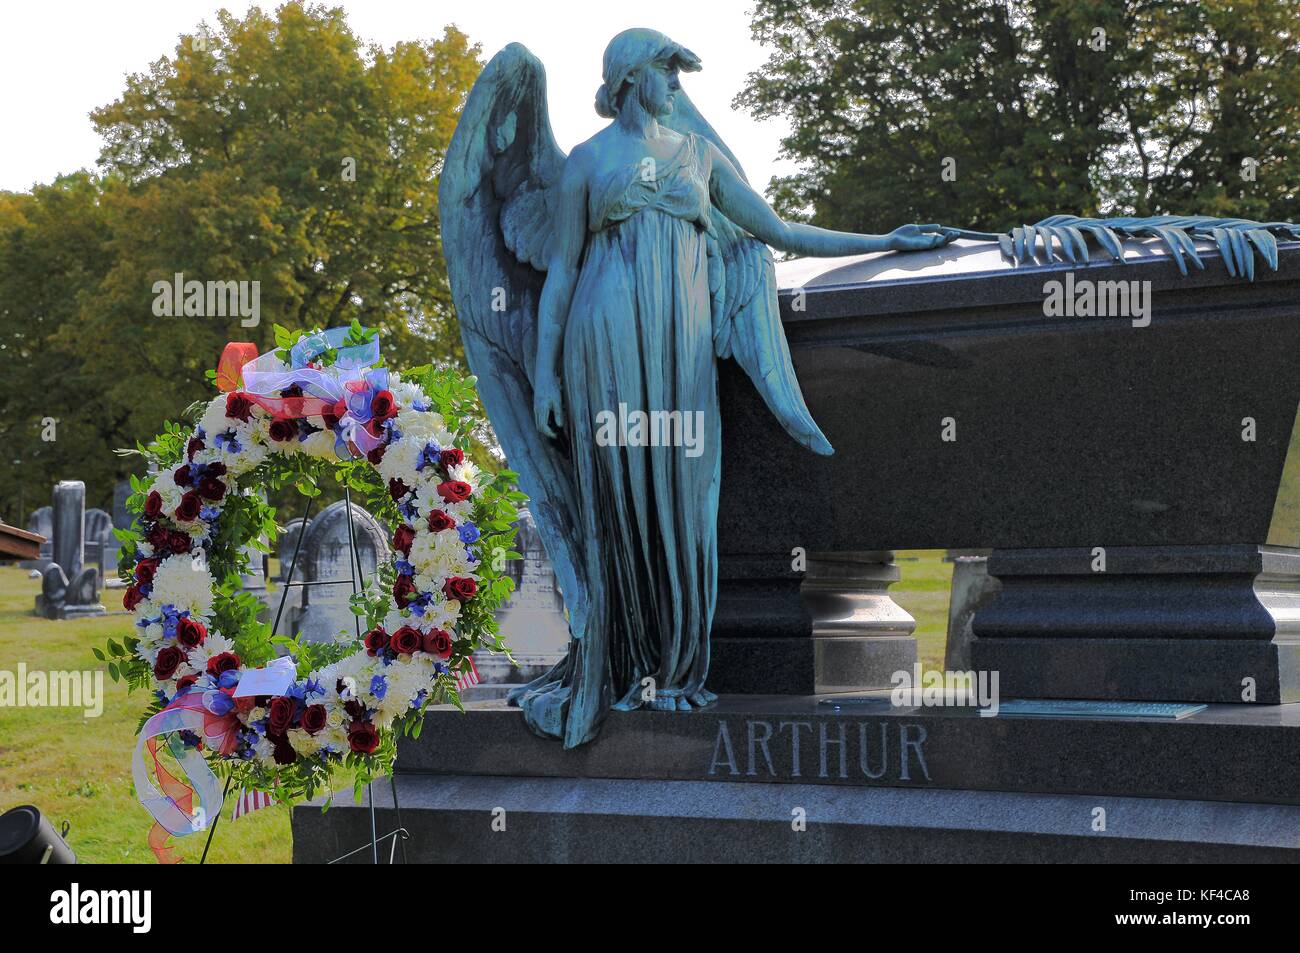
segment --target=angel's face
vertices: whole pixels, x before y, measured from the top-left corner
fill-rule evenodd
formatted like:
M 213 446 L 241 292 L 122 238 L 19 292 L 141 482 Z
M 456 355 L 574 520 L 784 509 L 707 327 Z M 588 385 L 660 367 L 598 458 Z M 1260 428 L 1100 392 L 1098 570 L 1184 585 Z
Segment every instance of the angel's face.
M 674 99 L 680 88 L 679 71 L 675 61 L 659 60 L 641 67 L 636 89 L 640 105 L 652 116 L 661 117 L 670 114 L 674 108 Z

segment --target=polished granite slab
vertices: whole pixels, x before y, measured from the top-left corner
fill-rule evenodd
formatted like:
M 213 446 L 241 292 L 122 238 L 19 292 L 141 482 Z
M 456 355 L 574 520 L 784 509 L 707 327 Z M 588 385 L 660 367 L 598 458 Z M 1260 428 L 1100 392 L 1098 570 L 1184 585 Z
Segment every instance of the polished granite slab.
M 894 708 L 885 693 L 871 693 L 874 703 L 833 708 L 821 702 L 845 696 L 724 696 L 713 706 L 696 712 L 612 712 L 595 742 L 572 751 L 529 733 L 518 710 L 496 701 L 469 705 L 464 715 L 452 708 L 431 710 L 420 738 L 405 740 L 398 763 L 399 773 L 540 777 L 608 778 L 962 789 L 1053 794 L 1088 794 L 1288 804 L 1300 804 L 1300 705 L 1211 705 L 1182 719 L 1082 715 L 1059 717 L 983 717 L 972 708 Z

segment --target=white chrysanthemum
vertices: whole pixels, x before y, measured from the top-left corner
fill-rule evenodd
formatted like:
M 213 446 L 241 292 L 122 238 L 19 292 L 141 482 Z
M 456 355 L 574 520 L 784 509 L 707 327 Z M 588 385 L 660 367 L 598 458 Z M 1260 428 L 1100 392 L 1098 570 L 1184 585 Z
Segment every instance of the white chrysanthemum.
M 335 436 L 333 432 L 328 430 L 321 430 L 313 433 L 298 445 L 299 449 L 308 456 L 318 459 L 335 459 Z
M 213 599 L 211 574 L 201 563 L 185 555 L 167 557 L 159 566 L 154 577 L 150 601 L 158 605 L 170 604 L 180 611 L 188 610 L 191 615 L 206 618 L 210 616 Z
M 481 471 L 470 461 L 466 459 L 463 463 L 449 468 L 448 473 L 450 479 L 462 481 L 470 485 L 472 489 L 477 489 Z
M 229 428 L 235 422 L 226 416 L 225 410 L 226 402 L 226 394 L 220 394 L 209 403 L 200 419 L 199 425 L 204 431 L 206 436 L 205 443 L 210 447 L 212 436 L 216 433 Z
M 174 518 L 174 511 L 179 504 L 185 490 L 176 485 L 172 472 L 166 472 L 158 475 L 150 486 L 148 491 L 155 491 L 159 493 L 162 503 L 162 511 L 169 517 Z
M 402 380 L 398 374 L 390 374 L 389 389 L 393 394 L 399 408 L 399 412 L 403 410 L 411 410 L 416 403 L 427 403 L 427 399 L 420 388 L 416 384 Z
M 233 642 L 223 635 L 210 632 L 203 644 L 192 649 L 189 654 L 189 661 L 198 669 L 205 670 L 210 659 L 225 652 L 230 652 L 234 650 Z
M 417 473 L 416 469 L 423 444 L 407 439 L 403 439 L 388 445 L 377 469 L 385 481 L 392 479 L 401 478 L 411 486 L 414 477 Z
M 396 427 L 404 438 L 417 442 L 422 448 L 425 443 L 434 442 L 441 447 L 450 447 L 454 441 L 453 435 L 446 430 L 444 417 L 436 412 L 422 412 L 411 409 L 404 409 L 398 414 Z

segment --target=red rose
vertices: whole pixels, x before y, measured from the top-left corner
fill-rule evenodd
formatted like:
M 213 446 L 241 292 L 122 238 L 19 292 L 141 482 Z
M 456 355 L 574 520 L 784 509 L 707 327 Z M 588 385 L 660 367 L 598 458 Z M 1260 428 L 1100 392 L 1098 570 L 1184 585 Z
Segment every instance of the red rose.
M 462 464 L 464 460 L 464 452 L 458 448 L 452 447 L 440 451 L 439 458 L 439 462 L 444 468 L 448 468 Z
M 269 707 L 268 716 L 267 734 L 283 735 L 291 727 L 296 708 L 296 700 L 287 696 L 278 696 L 272 700 Z
M 273 758 L 276 764 L 283 766 L 293 764 L 297 759 L 297 755 L 295 751 L 284 736 L 280 736 L 273 739 Z
M 372 397 L 371 408 L 372 415 L 377 418 L 384 419 L 395 415 L 397 410 L 393 394 L 387 390 L 380 390 Z
M 240 392 L 233 392 L 227 395 L 226 406 L 226 417 L 246 422 L 250 419 L 253 405 L 248 396 Z
M 367 459 L 370 464 L 377 467 L 382 460 L 387 448 L 387 444 L 382 444 L 367 452 Z
M 206 465 L 206 475 L 213 477 L 223 477 L 227 472 L 226 464 L 219 462 L 215 462 Z
M 183 677 L 177 681 L 177 694 L 179 695 L 192 686 L 198 679 L 197 675 L 192 674 Z
M 175 470 L 173 475 L 174 481 L 178 486 L 186 486 L 190 485 L 192 478 L 191 468 L 189 464 L 185 464 Z
M 146 535 L 146 540 L 155 550 L 160 551 L 166 550 L 168 546 L 170 535 L 169 531 L 165 527 L 156 524 L 149 529 Z
M 191 537 L 182 531 L 177 530 L 168 532 L 168 548 L 175 554 L 188 554 L 191 550 L 193 543 Z
M 444 501 L 448 503 L 461 502 L 467 500 L 473 491 L 470 485 L 462 481 L 446 481 L 437 486 L 437 491 Z
M 185 655 L 180 648 L 174 645 L 167 645 L 157 655 L 154 667 L 154 676 L 160 681 L 164 681 L 172 677 L 174 673 L 181 663 L 185 661 Z
M 137 585 L 142 586 L 152 583 L 161 560 L 157 558 L 149 558 L 142 560 L 137 565 L 135 571 L 135 578 Z
M 240 662 L 238 655 L 232 652 L 223 652 L 209 659 L 206 672 L 216 678 L 225 672 L 239 668 Z
M 456 521 L 442 510 L 433 510 L 428 517 L 428 527 L 431 532 L 437 532 L 448 529 L 453 529 L 456 525 Z
M 145 505 L 143 514 L 146 519 L 151 521 L 156 520 L 162 515 L 163 507 L 163 503 L 162 498 L 158 491 L 151 491 L 147 498 Z
M 390 479 L 388 485 L 390 495 L 395 503 L 399 501 L 410 492 L 410 488 L 400 479 Z
M 392 636 L 390 646 L 393 650 L 401 654 L 409 655 L 420 649 L 422 644 L 421 632 L 407 624 L 398 629 Z
M 408 555 L 414 539 L 414 528 L 407 524 L 400 524 L 393 534 L 392 544 L 394 549 Z
M 206 627 L 201 623 L 189 617 L 185 617 L 178 620 L 176 631 L 176 638 L 178 643 L 187 647 L 191 648 L 201 645 L 205 641 L 207 633 Z
M 185 493 L 175 511 L 176 518 L 182 522 L 192 522 L 198 519 L 202 506 L 202 499 L 198 492 L 191 490 Z
M 224 497 L 226 490 L 225 484 L 220 480 L 210 475 L 203 477 L 200 481 L 198 487 L 198 491 L 201 496 L 206 499 L 216 501 L 220 501 Z
M 392 591 L 395 600 L 399 608 L 405 608 L 410 600 L 411 594 L 415 592 L 415 588 L 413 578 L 408 575 L 399 575 L 395 580 Z
M 355 721 L 348 728 L 348 739 L 352 751 L 364 754 L 372 754 L 379 745 L 379 735 L 371 722 Z
M 436 655 L 443 659 L 448 658 L 451 654 L 453 639 L 449 633 L 441 629 L 435 629 L 423 636 L 422 647 L 425 652 Z
M 136 586 L 131 586 L 126 589 L 123 598 L 123 606 L 128 611 L 133 611 L 136 607 L 143 599 L 143 595 Z
M 191 437 L 187 444 L 186 455 L 188 460 L 192 462 L 196 453 L 204 449 L 205 445 L 204 441 L 196 437 Z
M 297 436 L 298 430 L 297 421 L 290 419 L 277 419 L 272 421 L 268 430 L 269 435 L 272 440 L 279 442 L 285 442 L 290 440 Z
M 364 642 L 370 656 L 375 656 L 381 651 L 388 647 L 390 640 L 389 634 L 381 627 L 376 627 L 368 632 L 365 637 Z
M 373 417 L 363 425 L 367 432 L 377 439 L 383 439 L 385 435 L 385 418 Z
M 345 401 L 339 400 L 322 413 L 323 420 L 327 428 L 333 430 L 338 426 L 339 421 L 347 412 L 347 406 Z
M 465 577 L 450 577 L 443 585 L 442 592 L 448 599 L 463 602 L 467 601 L 475 596 L 477 589 L 477 583 L 473 578 Z
M 327 713 L 324 705 L 315 704 L 306 707 L 301 717 L 300 726 L 310 735 L 314 735 L 325 728 L 327 723 Z

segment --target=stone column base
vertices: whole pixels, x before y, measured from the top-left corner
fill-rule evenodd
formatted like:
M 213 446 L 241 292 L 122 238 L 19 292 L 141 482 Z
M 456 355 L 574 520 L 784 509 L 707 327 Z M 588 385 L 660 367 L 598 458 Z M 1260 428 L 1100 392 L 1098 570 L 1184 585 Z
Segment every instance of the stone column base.
M 987 571 L 1003 585 L 1000 594 L 980 606 L 973 618 L 972 664 L 976 670 L 998 670 L 1002 697 L 1280 704 L 1300 700 L 1300 550 L 1252 545 L 993 551 Z
M 708 687 L 715 692 L 733 694 L 784 694 L 805 695 L 864 691 L 890 687 L 893 672 L 911 669 L 916 660 L 915 620 L 888 595 L 887 588 L 901 577 L 890 551 L 810 555 L 801 584 L 786 562 L 757 559 L 739 568 L 768 569 L 771 580 L 720 577 L 719 619 L 715 619 Z M 750 587 L 755 589 L 753 602 L 745 599 Z

